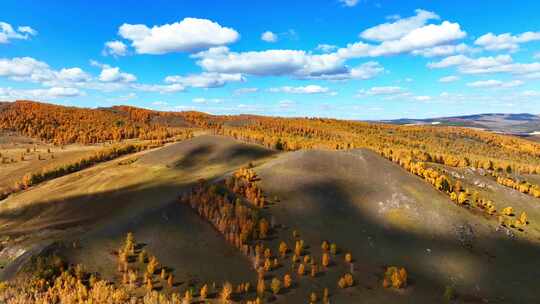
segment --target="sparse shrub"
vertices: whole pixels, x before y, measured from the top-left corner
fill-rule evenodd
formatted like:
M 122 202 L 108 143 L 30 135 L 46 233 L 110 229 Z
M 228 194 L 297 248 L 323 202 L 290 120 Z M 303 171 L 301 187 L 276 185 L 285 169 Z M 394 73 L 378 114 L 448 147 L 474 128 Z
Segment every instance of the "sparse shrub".
M 271 282 L 271 288 L 274 295 L 277 295 L 279 292 L 281 288 L 281 281 L 279 279 L 275 278 L 273 278 Z
M 266 290 L 266 285 L 264 279 L 259 279 L 257 285 L 257 294 L 260 296 L 264 295 L 264 293 Z
M 350 263 L 351 263 L 353 259 L 352 258 L 352 254 L 350 253 L 346 253 L 345 256 L 345 262 Z
M 207 298 L 208 294 L 208 285 L 206 284 L 204 284 L 200 290 L 200 297 L 203 301 L 204 300 Z
M 333 242 L 330 246 L 330 250 L 331 254 L 335 256 L 337 253 L 337 245 L 334 243 Z
M 283 281 L 285 289 L 286 288 L 291 288 L 292 286 L 292 279 L 290 275 L 289 274 L 285 274 L 284 277 Z
M 330 263 L 330 258 L 329 254 L 325 252 L 324 254 L 323 252 L 322 259 L 322 266 L 324 267 L 328 267 Z
M 286 243 L 282 241 L 281 243 L 280 241 L 279 250 L 280 255 L 283 259 L 286 255 L 288 250 L 288 247 Z
M 407 285 L 407 276 L 408 276 L 407 272 L 404 267 L 399 268 L 394 266 L 389 266 L 391 267 L 388 267 L 385 273 L 383 281 L 383 287 L 387 288 L 388 287 L 392 286 L 394 288 L 405 288 Z
M 508 216 L 512 216 L 514 214 L 513 209 L 512 207 L 505 207 L 507 208 L 503 208 L 501 212 L 503 212 L 501 213 Z
M 454 300 L 456 297 L 455 290 L 453 286 L 446 286 L 443 295 L 443 299 L 444 303 L 450 304 L 452 300 Z
M 298 270 L 298 275 L 303 276 L 305 272 L 305 266 L 302 262 L 300 265 L 299 263 Z
M 315 303 L 318 301 L 318 298 L 316 293 L 314 292 L 313 291 L 310 295 L 309 301 L 310 299 L 310 304 Z
M 222 288 L 222 290 L 220 294 L 220 298 L 223 303 L 227 303 L 230 301 L 233 289 L 232 284 L 228 282 L 225 282 Z

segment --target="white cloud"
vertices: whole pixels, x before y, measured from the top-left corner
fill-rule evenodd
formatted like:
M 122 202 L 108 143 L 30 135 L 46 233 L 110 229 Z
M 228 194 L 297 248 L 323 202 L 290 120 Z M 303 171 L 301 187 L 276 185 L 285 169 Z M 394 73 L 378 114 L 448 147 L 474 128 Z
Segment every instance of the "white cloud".
M 102 70 L 98 78 L 100 81 L 110 83 L 131 83 L 136 81 L 137 79 L 135 75 L 129 73 L 121 72 L 119 67 L 113 67 L 109 65 L 98 62 L 94 60 L 90 60 L 90 65 L 98 67 Z
M 473 53 L 478 52 L 478 49 L 472 48 L 463 43 L 455 45 L 443 45 L 430 48 L 416 50 L 412 51 L 412 55 L 419 55 L 430 58 L 431 57 L 435 57 L 448 56 L 456 54 Z
M 82 70 L 81 68 L 76 67 L 74 68 L 64 68 L 60 70 L 57 74 L 57 76 L 58 80 L 76 83 L 82 82 L 86 82 L 91 80 L 91 76 Z
M 484 81 L 479 81 L 468 83 L 467 86 L 475 88 L 511 88 L 523 85 L 525 83 L 524 82 L 520 80 L 516 80 L 505 82 L 497 80 L 486 80 Z
M 206 72 L 199 74 L 195 74 L 184 76 L 175 75 L 173 76 L 168 76 L 164 79 L 166 83 L 173 83 L 180 84 L 187 87 L 206 88 L 212 88 L 221 87 L 230 82 L 244 82 L 245 78 L 240 73 L 230 74 L 210 72 Z
M 397 34 L 377 45 L 360 42 L 353 43 L 336 50 L 334 46 L 328 45 L 320 45 L 317 49 L 322 50 L 325 54 L 315 54 L 301 50 L 274 49 L 261 51 L 233 52 L 226 46 L 217 47 L 191 55 L 203 69 L 208 72 L 232 74 L 236 73 L 260 76 L 290 76 L 301 79 L 312 79 L 341 80 L 354 78 L 359 79 L 370 79 L 385 70 L 377 62 L 368 62 L 353 68 L 346 65 L 347 60 L 356 58 L 386 56 L 418 51 L 425 55 L 446 54 L 454 52 L 464 52 L 468 47 L 463 44 L 454 46 L 449 43 L 466 36 L 466 32 L 462 31 L 459 24 L 444 21 L 440 24 L 424 24 L 429 20 L 438 17 L 433 13 L 417 9 L 417 16 L 405 19 L 405 24 L 413 23 L 407 29 Z M 373 27 L 371 31 L 367 30 L 364 34 L 375 39 L 383 39 L 375 33 L 381 28 Z M 387 27 L 393 25 L 389 23 Z
M 383 100 L 409 99 L 412 97 L 412 94 L 405 89 L 401 87 L 397 86 L 376 86 L 378 87 L 373 87 L 367 90 L 363 89 L 358 91 L 354 98 L 362 98 L 376 96 Z
M 239 36 L 238 32 L 231 28 L 223 27 L 219 24 L 210 20 L 194 18 L 186 18 L 181 21 L 171 24 L 167 24 L 150 28 L 143 24 L 123 24 L 119 29 L 119 35 L 124 38 L 130 40 L 132 45 L 137 53 L 142 54 L 163 54 L 173 52 L 192 52 L 232 43 L 238 40 Z
M 416 15 L 408 18 L 400 19 L 394 22 L 381 24 L 363 31 L 360 35 L 361 38 L 374 41 L 381 41 L 396 40 L 401 38 L 413 31 L 425 25 L 430 20 L 440 18 L 436 13 L 419 9 L 415 11 Z
M 519 44 L 534 41 L 540 41 L 540 32 L 526 32 L 515 36 L 509 33 L 506 33 L 498 35 L 491 33 L 486 34 L 478 38 L 475 42 L 475 44 L 482 47 L 487 50 L 494 51 L 508 50 L 509 51 L 515 51 L 519 49 Z
M 126 73 L 120 71 L 119 67 L 113 67 L 107 66 L 102 69 L 102 70 L 99 76 L 99 80 L 103 82 L 122 82 L 127 83 L 136 81 L 136 77 L 132 74 Z
M 18 57 L 10 59 L 4 58 L 0 59 L 0 76 L 3 76 L 13 78 L 37 78 L 37 76 L 45 73 L 49 74 L 50 72 L 49 66 L 45 63 L 30 57 Z M 34 75 L 36 77 L 31 77 Z
M 0 88 L 0 99 L 16 100 L 19 99 L 45 100 L 52 99 L 63 98 L 76 97 L 84 94 L 75 88 L 57 87 L 52 87 L 47 89 L 20 89 L 4 88 Z
M 125 56 L 127 53 L 127 47 L 123 42 L 119 41 L 109 41 L 105 43 L 105 47 L 103 51 L 104 56 L 105 55 L 118 56 Z
M 4 22 L 0 22 L 0 44 L 10 43 L 8 42 L 12 39 L 26 40 L 33 36 L 37 35 L 37 31 L 32 28 L 28 26 L 19 26 L 16 31 L 11 24 Z
M 370 52 L 372 56 L 392 55 L 414 51 L 414 50 L 428 48 L 454 41 L 465 37 L 466 33 L 462 31 L 459 24 L 446 21 L 439 25 L 430 24 L 416 29 L 410 32 L 398 40 L 393 40 L 385 41 Z
M 359 2 L 359 0 L 337 0 L 345 6 L 349 7 L 353 7 L 357 5 Z
M 255 93 L 259 91 L 259 89 L 257 88 L 251 87 L 253 88 L 241 88 L 237 89 L 234 91 L 234 95 L 239 95 Z
M 446 76 L 439 79 L 439 82 L 444 83 L 448 83 L 458 81 L 460 78 L 457 76 L 456 76 L 450 75 L 452 76 Z
M 262 41 L 273 43 L 278 41 L 278 36 L 274 33 L 270 31 L 265 31 L 265 32 L 261 34 L 261 40 L 264 40 Z
M 240 53 L 234 52 L 230 52 L 228 48 L 224 47 L 218 47 L 193 56 L 199 59 L 197 63 L 207 71 L 223 73 L 239 73 L 262 76 L 269 76 L 292 75 L 299 77 L 318 76 L 326 74 L 333 74 L 346 72 L 347 69 L 343 66 L 343 60 L 330 54 L 312 55 L 300 50 L 278 50 L 254 51 Z
M 162 94 L 181 92 L 185 90 L 185 88 L 183 85 L 179 84 L 160 85 L 158 84 L 133 84 L 132 83 L 131 88 L 142 91 L 147 92 L 156 92 Z
M 396 86 L 383 86 L 379 87 L 373 87 L 368 90 L 361 90 L 358 92 L 358 96 L 370 96 L 389 95 L 393 95 L 400 94 L 404 93 L 404 89 L 400 87 Z
M 309 85 L 305 86 L 301 86 L 297 87 L 286 86 L 275 88 L 271 88 L 268 90 L 269 92 L 280 93 L 301 94 L 316 94 L 329 93 L 330 89 L 326 87 L 322 87 L 317 85 Z
M 335 81 L 344 80 L 355 79 L 360 80 L 364 80 L 371 79 L 377 76 L 381 73 L 384 72 L 384 68 L 377 62 L 369 61 L 353 68 L 346 67 L 345 71 L 340 73 L 332 73 L 302 77 L 300 77 L 304 79 L 323 80 L 337 80 Z
M 358 42 L 346 45 L 347 47 L 338 49 L 337 54 L 340 57 L 345 59 L 352 58 L 385 56 L 403 54 L 435 47 L 442 45 L 446 45 L 454 41 L 465 37 L 466 33 L 462 31 L 459 24 L 445 21 L 438 25 L 432 24 L 414 29 L 398 39 L 394 40 L 386 40 L 378 45 L 374 45 L 362 42 Z
M 338 47 L 334 45 L 326 44 L 319 44 L 316 48 L 316 50 L 318 50 L 324 53 L 330 53 L 338 49 Z
M 361 65 L 355 68 L 349 68 L 344 63 L 344 59 L 340 57 L 335 53 L 329 54 L 313 54 L 300 50 L 273 50 L 241 52 L 243 53 L 232 52 L 226 47 L 218 47 L 192 56 L 199 59 L 197 62 L 205 71 L 220 73 L 233 74 L 237 73 L 244 74 L 262 76 L 282 76 L 287 75 L 303 79 L 347 79 L 351 78 L 366 79 L 373 77 L 384 70 L 377 62 L 369 62 Z
M 52 86 L 69 87 L 81 83 L 87 82 L 91 80 L 91 76 L 78 67 L 70 68 L 64 68 L 59 71 L 51 69 L 48 64 L 30 57 L 16 57 L 10 59 L 4 58 L 0 58 L 0 76 L 7 77 L 12 80 L 19 81 L 26 81 L 40 83 L 46 86 Z
M 457 67 L 460 72 L 466 74 L 481 74 L 508 73 L 518 75 L 532 76 L 536 73 L 540 73 L 540 62 L 526 63 L 514 63 L 512 57 L 509 55 L 502 55 L 485 57 L 473 58 L 463 55 L 457 55 L 445 58 L 438 62 L 432 62 L 428 63 L 428 68 L 440 68 Z
M 29 26 L 19 26 L 18 29 L 19 32 L 22 33 L 27 34 L 32 36 L 36 36 L 38 33 L 37 31 Z
M 540 52 L 536 53 L 535 53 L 533 57 L 535 59 L 540 59 Z

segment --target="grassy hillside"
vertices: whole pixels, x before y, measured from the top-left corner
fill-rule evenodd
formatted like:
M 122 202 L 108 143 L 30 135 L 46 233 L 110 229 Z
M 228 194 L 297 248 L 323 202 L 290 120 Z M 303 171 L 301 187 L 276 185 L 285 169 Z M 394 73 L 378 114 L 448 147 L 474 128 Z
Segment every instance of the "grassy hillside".
M 334 241 L 347 251 L 351 251 L 357 262 L 359 287 L 354 289 L 353 297 L 367 303 L 381 303 L 387 301 L 409 303 L 434 303 L 440 301 L 446 286 L 454 286 L 461 301 L 481 302 L 485 299 L 502 299 L 509 303 L 538 300 L 538 295 L 532 292 L 534 278 L 540 274 L 536 269 L 540 231 L 535 228 L 527 229 L 527 233 L 510 238 L 498 227 L 498 223 L 453 204 L 449 199 L 397 166 L 366 150 L 347 151 L 349 152 L 303 151 L 281 155 L 278 159 L 266 163 L 255 169 L 261 178 L 262 187 L 268 192 L 269 197 L 278 196 L 281 202 L 269 208 L 279 223 L 287 223 L 291 229 L 297 229 L 305 240 L 312 246 L 315 255 L 320 255 L 319 244 L 324 240 Z M 402 265 L 410 271 L 411 286 L 405 294 L 393 294 L 393 298 L 380 286 L 384 265 Z M 347 303 L 347 297 L 353 295 L 339 295 L 340 303 Z M 498 194 L 511 194 L 509 189 L 496 189 Z M 323 283 L 331 286 L 336 277 L 332 277 Z M 538 219 L 538 214 L 531 212 Z M 520 263 L 515 262 L 518 256 Z
M 172 268 L 178 281 L 185 283 L 180 288 L 186 289 L 186 282 L 197 281 L 215 282 L 248 280 L 254 276 L 248 261 L 221 239 L 209 225 L 201 220 L 189 210 L 175 201 L 178 194 L 201 178 L 213 179 L 250 162 L 270 156 L 274 153 L 256 146 L 242 144 L 226 138 L 213 136 L 202 136 L 186 142 L 171 144 L 157 150 L 142 152 L 42 184 L 30 190 L 15 195 L 3 201 L 0 207 L 0 235 L 11 235 L 10 247 L 30 250 L 44 248 L 59 240 L 68 245 L 60 251 L 70 263 L 82 263 L 89 270 L 97 272 L 109 280 L 118 281 L 115 256 L 111 254 L 129 231 L 134 232 L 138 240 L 145 245 L 145 250 L 155 255 L 166 265 Z M 8 266 L 1 274 L 5 278 L 12 277 L 17 269 Z M 21 265 L 21 261 L 9 261 L 5 251 L 0 260 L 4 264 Z M 78 244 L 75 248 L 71 247 L 72 242 Z
M 456 303 L 536 303 L 540 296 L 535 290 L 540 249 L 540 199 L 533 196 L 540 181 L 540 145 L 515 137 L 456 127 L 403 126 L 322 119 L 294 118 L 289 119 L 254 116 L 215 116 L 197 112 L 167 113 L 121 106 L 104 109 L 79 109 L 24 102 L 4 105 L 0 117 L 9 124 L 9 136 L 1 136 L 2 153 L 10 158 L 23 152 L 27 160 L 2 165 L 0 175 L 6 185 L 24 172 L 46 168 L 110 144 L 92 145 L 87 143 L 129 138 L 134 142 L 143 142 L 148 130 L 160 139 L 160 145 L 48 180 L 0 200 L 0 279 L 11 279 L 8 295 L 29 283 L 45 294 L 48 288 L 25 278 L 66 270 L 90 290 L 90 274 L 114 283 L 106 295 L 120 293 L 150 302 L 149 297 L 181 295 L 193 289 L 196 303 L 204 283 L 210 288 L 210 302 L 217 304 L 225 281 L 233 282 L 233 301 L 244 303 L 257 297 L 255 289 L 263 281 L 266 289 L 261 298 L 278 303 L 305 303 L 314 292 L 320 300 L 326 287 L 332 303 L 443 303 L 443 294 Z M 400 288 L 384 288 L 385 272 L 390 265 L 406 269 L 407 285 Z M 295 284 L 272 295 L 270 288 L 276 278 L 283 284 L 287 273 Z M 331 264 L 323 266 L 323 257 L 330 250 L 320 248 L 324 240 L 337 245 L 339 251 L 328 255 Z M 59 123 L 58 131 L 35 132 L 32 117 L 43 117 L 44 131 Z M 338 288 L 338 281 L 350 272 L 354 281 L 351 287 Z M 515 178 L 518 190 L 496 181 L 501 176 Z M 160 263 L 148 280 L 148 266 L 154 256 Z M 246 281 L 252 284 L 249 293 L 237 291 Z M 179 142 L 169 142 L 183 134 L 196 137 Z M 48 150 L 61 157 L 38 159 Z M 66 123 L 76 115 L 82 115 L 81 124 Z M 134 270 L 137 274 L 137 284 L 126 283 Z M 289 247 L 285 255 L 278 254 L 282 241 Z M 304 246 L 297 256 L 294 244 L 303 240 Z M 31 257 L 51 257 L 54 267 L 43 261 Z M 40 138 L 45 142 L 19 135 L 15 131 Z M 81 143 L 63 146 L 54 144 L 64 141 Z M 298 274 L 300 263 L 306 267 L 304 275 Z M 59 263 L 51 253 L 59 255 L 65 264 Z M 73 265 L 84 264 L 84 273 Z M 268 259 L 260 256 L 269 248 Z M 91 135 L 70 137 L 72 133 Z M 131 231 L 135 240 L 125 237 Z M 352 264 L 345 257 L 350 252 Z M 514 208 L 510 215 L 505 207 Z

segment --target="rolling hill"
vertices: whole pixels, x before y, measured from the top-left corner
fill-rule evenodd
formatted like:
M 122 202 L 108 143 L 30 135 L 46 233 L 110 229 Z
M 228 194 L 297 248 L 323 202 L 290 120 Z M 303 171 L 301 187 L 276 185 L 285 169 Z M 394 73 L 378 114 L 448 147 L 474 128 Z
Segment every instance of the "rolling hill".
M 527 113 L 514 114 L 496 113 L 485 113 L 487 114 L 466 115 L 462 116 L 444 117 L 424 119 L 407 119 L 387 120 L 382 122 L 397 124 L 412 124 L 427 125 L 458 126 L 476 128 L 508 134 L 512 134 L 524 136 L 528 136 L 535 132 L 540 132 L 540 116 Z
M 96 278 L 107 282 L 109 296 L 123 294 L 137 301 L 150 301 L 150 297 L 165 297 L 175 304 L 173 297 L 193 296 L 192 303 L 219 303 L 227 281 L 233 284 L 232 300 L 241 304 L 258 297 L 274 303 L 303 303 L 315 293 L 320 300 L 326 288 L 332 303 L 438 303 L 446 299 L 452 303 L 536 303 L 540 298 L 535 288 L 540 250 L 540 201 L 536 194 L 540 164 L 538 144 L 515 137 L 456 127 L 362 123 L 337 120 L 251 116 L 215 116 L 193 112 L 161 112 L 125 107 L 102 109 L 64 109 L 58 114 L 46 105 L 36 105 L 49 120 L 62 122 L 73 115 L 84 115 L 90 120 L 103 111 L 113 114 L 101 117 L 104 130 L 118 130 L 114 123 L 120 117 L 129 124 L 193 134 L 175 141 L 160 138 L 160 144 L 52 178 L 14 193 L 0 201 L 0 281 L 4 280 L 0 300 L 12 300 L 34 289 L 41 297 L 53 292 L 54 279 L 61 278 L 59 271 L 93 291 Z M 101 143 L 73 143 L 62 148 L 51 139 L 18 134 L 20 120 L 3 119 L 13 125 L 1 134 L 2 153 L 10 155 L 37 146 L 38 151 L 51 147 L 57 154 L 96 149 L 113 144 L 105 135 Z M 25 160 L 0 165 L 4 176 L 22 176 L 28 171 L 72 161 L 68 154 L 56 159 L 37 160 L 31 150 Z M 389 287 L 387 271 L 393 266 L 406 270 L 406 285 Z M 56 134 L 55 138 L 90 125 L 76 123 Z M 502 177 L 515 179 L 520 188 L 515 189 L 499 182 Z M 350 286 L 337 286 L 348 273 L 354 280 Z M 206 285 L 209 289 L 209 299 L 202 299 L 199 291 Z M 149 141 L 134 135 L 119 142 Z M 284 287 L 286 274 L 291 275 L 293 286 Z M 154 256 L 159 262 L 156 270 L 149 271 Z M 337 245 L 336 253 L 324 246 L 325 242 Z M 270 290 L 277 279 L 281 284 L 277 293 Z M 262 281 L 266 291 L 257 293 Z M 33 277 L 49 283 L 34 283 Z M 289 249 L 281 254 L 282 243 Z M 324 266 L 325 254 L 331 262 Z M 185 198 L 195 198 L 188 205 Z M 23 119 L 31 115 L 22 111 Z

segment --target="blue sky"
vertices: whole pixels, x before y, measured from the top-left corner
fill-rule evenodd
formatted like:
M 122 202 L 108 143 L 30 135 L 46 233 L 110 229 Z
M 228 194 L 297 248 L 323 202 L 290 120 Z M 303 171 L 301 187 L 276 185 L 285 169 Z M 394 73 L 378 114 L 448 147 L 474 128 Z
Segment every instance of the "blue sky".
M 491 112 L 521 112 L 540 113 L 540 2 L 534 1 L 453 1 L 338 0 L 316 1 L 130 1 L 42 1 L 3 1 L 0 16 L 0 100 L 30 99 L 68 105 L 96 107 L 126 104 L 159 110 L 197 110 L 217 114 L 247 113 L 286 116 L 318 116 L 351 119 L 380 119 L 432 117 Z

